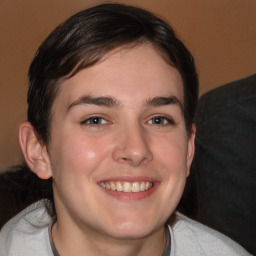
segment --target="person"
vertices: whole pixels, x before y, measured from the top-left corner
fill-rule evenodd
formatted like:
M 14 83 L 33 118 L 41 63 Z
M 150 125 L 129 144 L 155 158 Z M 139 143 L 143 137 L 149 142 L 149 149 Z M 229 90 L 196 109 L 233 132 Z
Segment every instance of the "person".
M 41 179 L 52 182 L 53 196 L 52 201 L 41 200 L 31 205 L 8 222 L 1 230 L 0 247 L 0 256 L 17 255 L 62 255 L 107 255 L 142 256 L 173 255 L 249 255 L 243 248 L 224 236 L 174 211 L 181 197 L 194 153 L 195 126 L 193 120 L 198 94 L 198 80 L 193 58 L 182 42 L 176 37 L 172 28 L 161 19 L 147 11 L 136 7 L 118 4 L 102 4 L 83 11 L 73 16 L 54 30 L 40 47 L 30 67 L 29 73 L 28 110 L 27 120 L 20 125 L 19 134 L 20 145 L 28 168 Z M 173 225 L 167 224 L 170 216 Z

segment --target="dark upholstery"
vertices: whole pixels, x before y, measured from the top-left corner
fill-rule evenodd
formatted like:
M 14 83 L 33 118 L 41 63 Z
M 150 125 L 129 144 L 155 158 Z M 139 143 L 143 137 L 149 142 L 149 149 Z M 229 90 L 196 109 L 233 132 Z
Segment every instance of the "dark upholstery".
M 24 165 L 19 166 L 15 166 L 11 169 L 0 175 L 0 228 L 10 219 L 22 210 L 31 204 L 43 198 L 52 199 L 51 180 L 41 180 Z
M 227 235 L 239 243 L 255 256 L 256 254 L 256 74 L 251 76 L 225 85 L 211 91 L 202 96 L 199 102 L 196 117 L 197 132 L 196 145 L 196 152 L 191 172 L 191 176 L 188 180 L 186 191 L 180 205 L 180 210 L 197 220 Z

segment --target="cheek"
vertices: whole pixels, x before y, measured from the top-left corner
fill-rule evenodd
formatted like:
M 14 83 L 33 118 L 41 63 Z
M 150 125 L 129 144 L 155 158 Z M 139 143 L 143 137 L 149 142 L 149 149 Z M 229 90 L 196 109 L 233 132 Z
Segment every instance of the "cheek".
M 155 155 L 157 155 L 157 157 L 165 165 L 167 169 L 171 169 L 174 173 L 175 171 L 180 172 L 184 167 L 186 170 L 187 162 L 187 149 L 188 145 L 186 140 L 184 139 L 184 135 L 178 136 L 180 135 L 175 135 L 177 136 L 173 136 L 160 138 L 156 141 L 152 143 L 156 146 L 154 146 Z
M 158 144 L 155 140 L 154 144 L 159 146 L 155 146 L 155 158 L 158 159 L 157 164 L 158 171 L 159 169 L 162 177 L 161 196 L 161 200 L 156 208 L 164 207 L 164 213 L 163 220 L 165 220 L 175 209 L 182 195 L 184 188 L 186 180 L 187 172 L 187 143 L 183 136 L 179 136 L 178 134 L 174 134 L 177 136 L 171 136 L 163 138 L 158 138 Z
M 82 135 L 71 136 L 71 135 L 62 136 L 63 139 L 55 146 L 54 153 L 54 157 L 53 161 L 56 168 L 53 168 L 59 170 L 63 173 L 64 172 L 67 174 L 73 175 L 79 173 L 87 175 L 92 172 L 107 158 L 108 152 L 108 147 L 106 147 L 107 140 L 103 138 L 99 138 Z
M 187 150 L 188 144 L 186 138 L 183 134 L 176 133 L 175 136 L 171 136 L 163 138 L 158 138 L 158 144 L 156 141 L 155 144 L 160 146 L 155 147 L 155 155 L 158 160 L 159 165 L 161 170 L 161 174 L 163 178 L 167 201 L 171 198 L 178 200 L 182 194 L 186 180 L 188 171 L 187 168 Z

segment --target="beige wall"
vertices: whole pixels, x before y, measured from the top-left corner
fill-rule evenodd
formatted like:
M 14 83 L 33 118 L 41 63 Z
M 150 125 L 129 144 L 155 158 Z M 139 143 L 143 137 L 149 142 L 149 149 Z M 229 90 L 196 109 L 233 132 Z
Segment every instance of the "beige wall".
M 157 13 L 169 21 L 194 55 L 196 60 L 200 77 L 201 93 L 205 92 L 222 84 L 251 74 L 256 72 L 256 0 L 137 0 L 121 1 L 117 2 L 139 5 Z M 19 162 L 21 158 L 19 149 L 17 132 L 19 123 L 26 118 L 26 110 L 27 70 L 37 48 L 42 41 L 55 26 L 70 15 L 87 7 L 104 1 L 68 0 L 0 0 L 0 7 L 0 114 L 1 118 L 0 125 L 0 171 L 11 165 Z

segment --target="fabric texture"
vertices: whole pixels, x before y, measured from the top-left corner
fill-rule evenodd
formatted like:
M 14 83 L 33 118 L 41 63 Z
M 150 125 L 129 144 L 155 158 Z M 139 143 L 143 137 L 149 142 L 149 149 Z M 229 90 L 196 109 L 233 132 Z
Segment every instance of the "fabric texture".
M 256 254 L 256 159 L 255 155 L 256 151 L 256 74 L 219 87 L 203 95 L 199 101 L 196 117 L 197 134 L 196 139 L 196 151 L 187 188 L 181 202 L 183 208 L 187 206 L 187 211 L 182 212 L 198 221 L 219 231 L 230 237 L 241 245 L 252 254 Z
M 50 243 L 48 230 L 48 226 L 52 219 L 48 214 L 43 201 L 38 201 L 25 209 L 9 221 L 4 226 L 1 230 L 0 235 L 0 256 L 53 256 Z
M 52 219 L 47 212 L 42 200 L 31 205 L 9 221 L 2 229 L 0 233 L 0 256 L 53 256 L 49 235 L 48 228 L 52 221 Z M 176 222 L 173 226 L 169 226 L 171 243 L 171 251 L 170 256 L 198 256 L 202 255 L 215 256 L 217 255 L 222 256 L 226 255 L 235 256 L 246 256 L 250 255 L 240 246 L 228 238 L 215 231 L 187 218 L 181 214 L 177 213 L 177 218 Z

